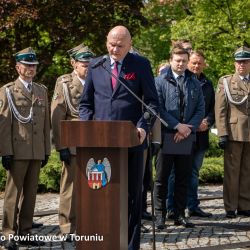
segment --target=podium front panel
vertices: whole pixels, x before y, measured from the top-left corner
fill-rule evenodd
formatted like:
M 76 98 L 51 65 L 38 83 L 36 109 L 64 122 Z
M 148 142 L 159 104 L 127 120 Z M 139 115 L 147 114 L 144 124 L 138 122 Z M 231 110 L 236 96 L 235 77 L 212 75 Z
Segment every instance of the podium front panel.
M 128 159 L 128 150 L 125 148 L 99 148 L 88 147 L 84 148 L 77 148 L 77 159 L 78 163 L 76 189 L 77 191 L 76 197 L 77 202 L 76 206 L 77 210 L 77 217 L 76 246 L 78 250 L 127 250 L 128 244 L 128 209 L 127 205 L 128 197 L 128 175 L 127 171 Z M 99 159 L 102 163 L 105 157 L 110 162 L 111 174 L 110 182 L 105 186 L 98 189 L 94 189 L 90 188 L 86 170 L 89 160 L 93 159 L 96 164 Z

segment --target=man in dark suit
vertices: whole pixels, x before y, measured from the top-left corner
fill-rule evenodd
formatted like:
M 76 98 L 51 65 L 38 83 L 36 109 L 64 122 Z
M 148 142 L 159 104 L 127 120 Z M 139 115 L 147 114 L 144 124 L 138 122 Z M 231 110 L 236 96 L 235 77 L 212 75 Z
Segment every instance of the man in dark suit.
M 156 227 L 159 229 L 165 229 L 166 205 L 166 194 L 168 181 L 173 165 L 175 173 L 174 198 L 174 215 L 175 225 L 181 225 L 185 227 L 195 227 L 185 217 L 184 211 L 186 206 L 187 196 L 187 190 L 192 169 L 192 144 L 194 135 L 204 117 L 204 100 L 201 87 L 199 82 L 196 78 L 194 74 L 187 70 L 187 66 L 189 57 L 189 53 L 181 47 L 174 47 L 171 52 L 170 57 L 170 66 L 165 74 L 158 76 L 155 80 L 159 98 L 160 108 L 160 115 L 168 124 L 168 128 L 162 127 L 163 146 L 157 156 L 156 163 L 156 174 L 154 192 L 156 215 Z M 189 141 L 188 153 L 181 144 Z M 177 150 L 170 151 L 173 147 Z M 172 144 L 168 143 L 173 140 Z
M 145 141 L 147 130 L 147 124 L 143 116 L 143 110 L 142 105 L 132 94 L 128 92 L 126 88 L 112 77 L 109 72 L 102 67 L 91 68 L 101 57 L 91 62 L 86 80 L 85 87 L 80 101 L 79 114 L 81 120 L 128 120 L 133 122 L 137 129 L 141 145 L 130 149 L 128 155 L 128 220 L 129 224 L 128 233 L 128 250 L 138 250 L 140 246 L 141 199 L 142 191 L 143 161 L 143 150 L 145 147 Z M 156 112 L 158 109 L 158 98 L 154 82 L 153 75 L 149 61 L 147 59 L 135 54 L 129 53 L 131 46 L 131 37 L 129 32 L 125 26 L 116 26 L 108 33 L 106 45 L 109 55 L 103 66 L 119 77 L 119 79 L 139 97 L 143 97 L 146 104 L 151 106 Z

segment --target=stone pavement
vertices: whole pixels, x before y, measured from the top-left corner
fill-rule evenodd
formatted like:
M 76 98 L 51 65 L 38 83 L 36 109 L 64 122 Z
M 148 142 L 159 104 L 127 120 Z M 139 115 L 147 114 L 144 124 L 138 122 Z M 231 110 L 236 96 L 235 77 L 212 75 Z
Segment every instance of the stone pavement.
M 197 217 L 192 217 L 191 221 L 196 224 L 195 228 L 186 229 L 181 226 L 174 226 L 172 221 L 167 221 L 167 228 L 160 232 L 156 232 L 156 250 L 167 249 L 173 250 L 178 249 L 194 249 L 198 250 L 219 249 L 250 249 L 250 218 L 244 217 L 238 217 L 234 219 L 230 219 L 225 218 L 225 214 L 222 199 L 208 199 L 215 196 L 219 198 L 222 194 L 222 186 L 201 186 L 199 192 L 201 199 L 201 207 L 206 211 L 213 213 L 211 218 L 202 219 Z M 36 205 L 35 212 L 38 214 L 34 217 L 34 221 L 44 223 L 43 227 L 42 227 L 33 231 L 39 235 L 51 236 L 56 237 L 51 241 L 46 242 L 46 245 L 40 248 L 36 247 L 26 247 L 20 246 L 19 250 L 30 249 L 52 249 L 59 250 L 63 249 L 68 250 L 75 249 L 75 244 L 66 242 L 60 239 L 60 233 L 58 225 L 58 216 L 56 212 L 58 208 L 59 197 L 58 194 L 47 193 L 38 195 Z M 152 228 L 151 223 L 143 220 L 143 224 L 149 229 L 149 233 L 145 233 L 141 235 L 141 249 L 146 250 L 152 249 L 152 243 L 153 239 L 152 234 Z M 0 196 L 0 214 L 2 214 L 3 199 Z

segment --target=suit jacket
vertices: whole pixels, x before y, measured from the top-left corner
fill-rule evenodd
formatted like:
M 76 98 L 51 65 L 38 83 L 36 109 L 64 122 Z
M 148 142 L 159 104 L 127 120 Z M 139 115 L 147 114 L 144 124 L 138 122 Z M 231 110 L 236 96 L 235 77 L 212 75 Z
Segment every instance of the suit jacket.
M 93 119 L 98 120 L 128 120 L 133 122 L 136 127 L 144 128 L 147 132 L 147 124 L 143 116 L 143 108 L 141 103 L 118 82 L 113 92 L 112 90 L 110 73 L 105 70 L 102 66 L 92 69 L 91 67 L 99 58 L 90 62 L 89 68 L 85 86 L 81 99 L 79 108 L 81 120 L 89 120 Z M 157 113 L 158 109 L 158 98 L 154 82 L 152 70 L 149 61 L 143 57 L 130 53 L 128 53 L 125 57 L 122 64 L 119 76 L 119 79 L 136 94 L 139 98 L 143 98 L 145 103 L 153 108 Z M 111 63 L 109 57 L 103 65 L 111 72 Z
M 176 82 L 173 76 L 171 67 L 168 67 L 167 73 L 156 77 L 156 87 L 158 92 L 160 105 L 160 112 L 161 118 L 167 122 L 169 126 L 168 128 L 162 127 L 164 132 L 175 132 L 175 128 L 178 123 L 183 123 L 188 124 L 194 126 L 190 129 L 195 133 L 201 122 L 204 117 L 205 109 L 204 104 L 204 100 L 200 83 L 196 78 L 194 74 L 187 70 L 185 71 L 184 86 L 185 86 L 184 101 L 183 119 L 181 118 L 180 91 Z
M 33 82 L 32 87 L 32 94 L 28 91 L 19 79 L 5 85 L 0 89 L 0 113 L 1 117 L 0 124 L 0 139 L 2 143 L 0 145 L 0 156 L 9 155 L 14 155 L 14 159 L 19 160 L 28 160 L 32 159 L 39 160 L 43 160 L 46 155 L 50 155 L 50 123 L 47 90 L 45 86 Z M 20 115 L 27 117 L 29 114 L 31 106 L 33 106 L 33 121 L 26 123 L 21 123 L 14 117 L 8 103 L 6 95 L 6 87 L 8 87 L 11 93 L 12 99 Z
M 78 120 L 79 118 L 78 114 L 75 114 L 68 106 L 63 93 L 63 83 L 65 83 L 67 87 L 69 100 L 74 109 L 78 110 L 79 106 L 80 98 L 83 91 L 83 86 L 76 74 L 73 71 L 71 74 L 67 74 L 60 76 L 57 80 L 51 105 L 51 118 L 53 137 L 53 142 L 54 140 L 56 150 L 60 150 L 65 148 L 60 145 L 60 124 L 61 120 Z M 76 154 L 75 148 L 70 148 L 71 154 Z
M 229 140 L 236 141 L 250 141 L 250 120 L 249 109 L 250 95 L 249 79 L 248 83 L 244 83 L 239 76 L 237 72 L 235 74 L 223 77 L 219 79 L 215 100 L 215 112 L 216 124 L 218 131 L 218 136 L 222 136 L 229 135 Z M 223 85 L 223 78 L 225 77 L 228 83 L 229 89 L 233 100 L 239 102 L 247 95 L 248 99 L 241 105 L 237 105 L 233 104 L 226 98 Z
M 202 73 L 200 76 L 199 80 L 201 84 L 204 99 L 205 103 L 205 115 L 204 117 L 207 121 L 209 125 L 209 128 L 214 124 L 215 120 L 214 106 L 215 104 L 215 95 L 213 86 L 211 81 Z M 196 133 L 196 149 L 204 150 L 209 148 L 209 129 L 206 131 Z

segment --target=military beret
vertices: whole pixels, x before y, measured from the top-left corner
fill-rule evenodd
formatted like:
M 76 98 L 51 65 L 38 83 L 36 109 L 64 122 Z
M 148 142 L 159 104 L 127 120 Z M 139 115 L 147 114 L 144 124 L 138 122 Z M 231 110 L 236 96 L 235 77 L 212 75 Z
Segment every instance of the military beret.
M 250 60 L 250 48 L 246 47 L 247 46 L 243 46 L 239 48 L 235 51 L 234 56 L 234 57 L 236 61 L 245 60 Z
M 67 52 L 71 58 L 72 58 L 77 51 L 85 47 L 83 43 L 82 43 L 77 46 L 67 51 Z
M 15 57 L 16 62 L 19 62 L 24 64 L 35 65 L 39 64 L 39 62 L 37 60 L 36 54 L 34 50 L 30 47 L 29 47 L 27 48 L 26 48 L 18 52 L 14 55 Z
M 78 50 L 73 56 L 72 54 L 72 58 L 77 61 L 81 61 L 86 62 L 90 61 L 91 57 L 92 59 L 94 55 L 92 51 L 86 46 L 84 47 L 83 48 Z

